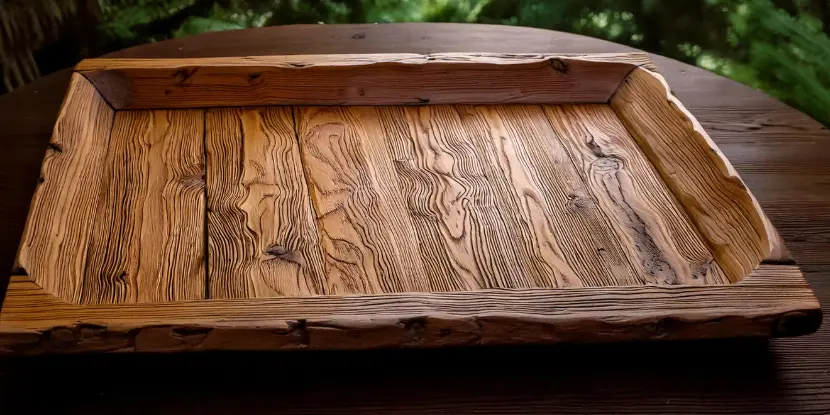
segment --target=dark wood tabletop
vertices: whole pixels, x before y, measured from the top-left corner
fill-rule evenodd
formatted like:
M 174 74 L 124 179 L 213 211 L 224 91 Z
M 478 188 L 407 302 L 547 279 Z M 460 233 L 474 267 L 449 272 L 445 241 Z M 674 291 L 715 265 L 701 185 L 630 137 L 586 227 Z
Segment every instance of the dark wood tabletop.
M 84 355 L 5 359 L 0 362 L 0 413 L 59 412 L 244 413 L 501 413 L 777 413 L 830 414 L 830 331 L 826 324 L 814 335 L 792 339 L 707 341 L 528 347 L 352 352 L 203 353 L 172 355 Z M 694 114 L 738 170 L 783 237 L 826 310 L 830 303 L 830 156 L 830 131 L 808 117 L 754 89 L 685 64 L 652 54 L 653 60 L 683 103 Z M 529 28 L 452 24 L 393 24 L 385 25 L 303 25 L 214 33 L 145 45 L 112 53 L 109 57 L 176 58 L 286 54 L 484 52 L 539 52 L 562 53 L 621 52 L 632 48 L 576 35 Z M 2 143 L 0 170 L 0 255 L 10 269 L 20 236 L 44 151 L 68 83 L 70 70 L 64 70 L 0 97 L 0 139 Z

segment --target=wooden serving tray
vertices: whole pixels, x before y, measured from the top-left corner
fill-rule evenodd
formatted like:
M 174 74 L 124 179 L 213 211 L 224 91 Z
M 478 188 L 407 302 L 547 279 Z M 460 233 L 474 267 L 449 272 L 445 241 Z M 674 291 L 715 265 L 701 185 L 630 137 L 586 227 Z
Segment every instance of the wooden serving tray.
M 815 330 L 822 319 L 818 302 L 751 193 L 699 124 L 673 95 L 644 53 L 582 56 L 461 54 L 414 55 L 404 54 L 247 57 L 181 60 L 90 59 L 78 64 L 45 157 L 15 269 L 0 316 L 0 350 L 7 352 L 237 350 L 297 348 L 332 349 L 606 341 L 804 334 Z

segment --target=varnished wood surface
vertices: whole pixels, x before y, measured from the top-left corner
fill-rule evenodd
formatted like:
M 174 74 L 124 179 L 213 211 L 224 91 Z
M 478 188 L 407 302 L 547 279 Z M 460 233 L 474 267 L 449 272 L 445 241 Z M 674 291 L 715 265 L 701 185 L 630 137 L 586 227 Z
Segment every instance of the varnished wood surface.
M 644 54 L 584 56 L 564 56 L 545 54 L 515 54 L 410 54 L 247 57 L 177 60 L 92 59 L 83 61 L 75 68 L 90 80 L 115 109 L 135 109 L 307 104 L 316 105 L 378 105 L 463 103 L 474 104 L 511 103 L 583 103 L 606 102 L 633 68 L 640 65 L 651 66 L 650 62 Z
M 830 353 L 826 347 L 830 331 L 824 328 L 814 335 L 793 339 L 777 339 L 768 343 L 742 342 L 690 342 L 601 346 L 348 354 L 326 354 L 310 360 L 304 355 L 194 355 L 167 359 L 156 356 L 121 356 L 22 360 L 8 367 L 3 377 L 6 408 L 28 411 L 35 400 L 64 410 L 108 413 L 126 407 L 150 409 L 169 404 L 178 413 L 210 407 L 217 410 L 349 413 L 360 410 L 381 413 L 503 412 L 530 413 L 570 412 L 605 413 L 613 411 L 675 413 L 824 413 L 830 405 Z M 695 68 L 653 55 L 670 85 L 731 161 L 777 227 L 824 305 L 830 301 L 827 261 L 830 204 L 828 175 L 830 134 L 809 118 L 753 90 Z M 301 53 L 431 52 L 450 51 L 610 52 L 626 50 L 622 46 L 563 33 L 510 27 L 413 24 L 409 25 L 293 26 L 211 34 L 153 44 L 118 53 L 134 57 L 182 57 Z M 69 78 L 64 71 L 0 99 L 5 128 L 0 134 L 5 147 L 0 205 L 7 231 L 2 236 L 3 255 L 11 265 L 45 147 Z M 66 373 L 78 373 L 77 381 L 51 389 L 54 401 L 42 400 L 43 389 L 28 386 L 47 377 L 64 378 Z M 151 391 L 137 378 L 171 370 L 184 375 L 161 383 L 169 392 Z M 289 382 L 277 377 L 238 384 L 238 380 L 271 368 L 303 374 Z M 433 363 L 438 359 L 453 362 L 439 370 Z M 567 355 L 567 361 L 549 359 L 551 355 Z M 352 364 L 332 362 L 360 362 L 359 375 Z M 480 361 L 494 362 L 482 370 Z M 409 399 L 414 392 L 424 399 Z

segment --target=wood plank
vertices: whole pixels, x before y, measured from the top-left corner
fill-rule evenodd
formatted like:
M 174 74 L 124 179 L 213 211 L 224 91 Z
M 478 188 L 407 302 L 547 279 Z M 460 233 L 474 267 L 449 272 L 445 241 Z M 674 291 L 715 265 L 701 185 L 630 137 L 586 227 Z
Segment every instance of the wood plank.
M 246 298 L 326 294 L 322 259 L 317 228 L 301 164 L 299 148 L 293 127 L 292 110 L 286 107 L 252 109 L 211 109 L 207 111 L 206 156 L 207 160 L 209 253 L 209 297 L 214 298 Z
M 477 210 L 468 203 L 470 196 L 468 172 L 458 168 L 457 153 L 452 153 L 448 145 L 432 132 L 430 115 L 432 106 L 410 107 L 386 106 L 377 108 L 378 114 L 394 165 L 401 192 L 406 201 L 407 214 L 413 224 L 418 242 L 419 253 L 430 285 L 430 291 L 468 291 L 486 287 L 487 283 L 473 251 L 477 234 L 469 218 L 471 211 Z
M 60 301 L 24 278 L 13 277 L 0 317 L 0 352 L 20 354 L 79 351 L 142 351 L 321 349 L 352 349 L 572 342 L 599 342 L 656 339 L 691 339 L 744 336 L 779 336 L 798 335 L 816 331 L 821 321 L 820 306 L 797 267 L 785 265 L 762 265 L 740 284 L 709 286 L 640 286 L 555 290 L 523 289 L 444 293 L 412 293 L 352 296 L 293 297 L 175 302 L 171 303 L 74 306 Z
M 467 103 L 605 103 L 635 66 L 650 64 L 646 54 L 605 54 L 566 56 L 551 54 L 455 54 L 426 55 L 406 54 L 261 56 L 226 58 L 181 59 L 93 59 L 82 62 L 75 68 L 89 78 L 116 109 L 220 107 L 224 106 L 305 105 L 373 105 Z
M 416 233 L 408 214 L 396 178 L 394 165 L 383 139 L 384 133 L 376 112 L 372 107 L 302 107 L 296 109 L 295 118 L 307 177 L 318 220 L 328 281 L 327 294 L 360 294 L 414 291 L 429 291 L 430 287 L 419 252 Z
M 473 140 L 481 140 L 484 146 L 480 151 L 494 155 L 487 178 L 493 183 L 503 179 L 504 185 L 499 189 L 512 199 L 510 208 L 522 213 L 524 222 L 532 224 L 527 231 L 534 251 L 552 268 L 556 270 L 559 286 L 595 286 L 644 284 L 644 280 L 634 270 L 619 246 L 620 242 L 610 227 L 562 145 L 556 138 L 541 108 L 537 106 L 461 106 L 458 110 L 462 115 L 466 130 Z M 510 226 L 516 228 L 521 226 L 515 223 Z
M 18 263 L 37 284 L 66 301 L 75 302 L 80 301 L 90 233 L 95 212 L 102 174 L 101 166 L 106 155 L 113 118 L 113 111 L 84 77 L 73 73 L 66 97 L 60 111 L 43 163 L 38 187 L 33 197 L 28 220 L 19 250 Z
M 557 287 L 554 271 L 527 248 L 530 243 L 520 231 L 524 222 L 508 195 L 502 194 L 496 184 L 505 182 L 488 176 L 486 171 L 493 160 L 489 154 L 481 152 L 481 143 L 477 143 L 464 128 L 457 112 L 453 106 L 430 106 L 426 107 L 380 107 L 379 112 L 403 194 L 406 198 L 409 216 L 414 224 L 424 265 L 433 291 L 469 290 L 483 288 Z M 568 266 L 560 261 L 558 267 L 565 270 Z
M 177 110 L 173 111 L 122 111 L 116 113 L 106 159 L 99 168 L 103 173 L 86 260 L 81 303 L 161 302 L 204 298 L 205 291 L 204 166 L 203 136 L 204 112 L 200 110 Z
M 644 155 L 612 109 L 606 105 L 586 105 L 582 106 L 544 106 L 544 110 L 558 137 L 575 163 L 588 188 L 609 220 L 610 224 L 620 239 L 627 256 L 638 272 L 646 277 L 649 283 L 662 284 L 690 284 L 695 285 L 725 283 L 729 281 L 682 207 Z
M 693 220 L 718 262 L 733 282 L 741 280 L 775 249 L 774 230 L 755 199 L 730 163 L 695 119 L 672 94 L 664 79 L 660 75 L 638 68 L 632 72 L 611 100 L 610 104 Z

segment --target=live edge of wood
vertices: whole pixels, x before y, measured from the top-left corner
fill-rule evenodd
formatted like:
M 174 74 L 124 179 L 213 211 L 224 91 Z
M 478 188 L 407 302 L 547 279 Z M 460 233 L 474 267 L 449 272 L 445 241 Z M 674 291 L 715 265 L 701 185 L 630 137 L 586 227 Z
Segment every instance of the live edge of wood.
M 683 206 L 733 284 L 702 286 L 641 286 L 552 289 L 508 289 L 465 292 L 195 300 L 150 304 L 77 305 L 66 302 L 51 294 L 61 287 L 40 286 L 28 276 L 13 276 L 0 315 L 0 353 L 27 354 L 86 351 L 146 351 L 314 349 L 360 349 L 386 347 L 437 347 L 482 344 L 508 344 L 799 335 L 815 331 L 821 323 L 820 305 L 796 265 L 792 264 L 778 235 L 734 169 L 688 111 L 674 97 L 645 54 L 568 56 L 538 55 L 441 54 L 437 55 L 350 55 L 231 58 L 195 60 L 94 60 L 81 62 L 67 101 L 85 101 L 64 105 L 54 135 L 68 139 L 105 127 L 113 109 L 305 104 L 546 103 L 609 103 Z M 286 75 L 307 77 L 302 95 L 292 91 Z M 82 219 L 89 215 L 80 208 L 69 213 Z M 79 122 L 72 110 L 93 121 Z M 65 186 L 71 192 L 85 191 L 82 186 Z M 211 92 L 218 84 L 227 87 L 219 93 Z M 72 167 L 85 172 L 85 163 Z M 707 188 L 712 194 L 695 193 Z
M 437 347 L 488 344 L 511 344 L 573 342 L 598 342 L 661 339 L 689 339 L 742 336 L 790 336 L 814 332 L 822 321 L 818 303 L 797 267 L 790 265 L 763 265 L 739 284 L 701 287 L 684 286 L 608 287 L 551 290 L 539 289 L 438 293 L 416 293 L 358 296 L 287 297 L 264 299 L 186 301 L 170 303 L 79 306 L 63 303 L 25 278 L 13 277 L 0 320 L 0 352 L 19 354 L 86 351 L 150 351 L 316 349 L 362 349 L 392 347 Z
M 88 59 L 76 66 L 76 71 L 85 76 L 115 109 L 190 108 L 284 105 L 360 105 L 544 103 L 550 104 L 607 102 L 634 66 L 653 67 L 645 53 L 577 55 L 535 54 L 483 54 L 441 53 L 443 54 L 309 55 L 193 59 Z

